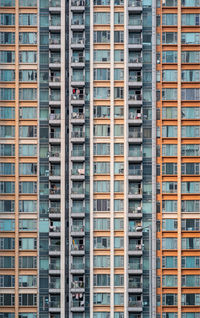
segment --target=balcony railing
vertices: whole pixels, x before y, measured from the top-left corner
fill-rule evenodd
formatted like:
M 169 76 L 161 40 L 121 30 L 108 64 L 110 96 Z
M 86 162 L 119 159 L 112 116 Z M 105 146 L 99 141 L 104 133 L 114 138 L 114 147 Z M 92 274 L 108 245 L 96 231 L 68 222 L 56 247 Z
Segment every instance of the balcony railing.
M 50 63 L 60 63 L 61 61 L 61 57 L 59 56 L 51 56 L 50 59 Z
M 61 114 L 60 113 L 56 113 L 54 114 L 50 114 L 49 120 L 60 120 L 61 118 Z
M 80 38 L 74 37 L 76 38 L 72 38 L 71 43 L 74 44 L 84 44 L 85 43 L 85 39 L 84 38 Z
M 61 41 L 60 38 L 51 38 L 50 37 L 49 44 L 54 45 L 60 45 Z
M 141 138 L 142 136 L 141 132 L 139 131 L 132 131 L 134 132 L 129 131 L 129 138 Z
M 52 151 L 54 152 L 49 152 L 49 157 L 55 157 L 60 158 L 60 152 L 56 152 Z
M 84 100 L 85 95 L 83 94 L 72 94 L 71 97 L 72 100 Z
M 74 251 L 84 251 L 84 245 L 82 244 L 72 244 L 71 249 Z
M 74 0 L 71 2 L 71 6 L 79 6 L 77 7 L 81 6 L 85 6 L 85 1 L 83 0 Z
M 129 81 L 140 82 L 142 81 L 142 77 L 140 76 L 133 75 L 129 75 Z
M 60 264 L 52 263 L 53 264 L 49 264 L 49 269 L 52 270 L 60 270 Z
M 79 76 L 72 76 L 71 79 L 72 82 L 81 82 L 85 81 L 85 79 L 84 75 L 80 73 Z
M 130 18 L 129 20 L 129 24 L 127 25 L 132 26 L 141 26 L 142 24 L 142 20 L 140 19 L 136 19 Z
M 73 138 L 84 138 L 85 137 L 85 133 L 81 131 L 72 131 L 71 136 Z
M 60 7 L 61 5 L 61 1 L 59 0 L 50 0 L 49 6 L 52 7 Z
M 141 119 L 142 115 L 141 117 L 141 113 L 136 113 L 130 112 L 129 115 L 129 119 Z
M 50 301 L 49 303 L 49 307 L 52 308 L 60 308 L 60 301 Z
M 129 63 L 142 63 L 142 58 L 140 57 L 133 57 L 129 56 Z
M 83 301 L 85 300 L 73 300 L 71 304 L 71 307 L 78 307 L 79 308 L 84 307 L 85 302 Z
M 129 44 L 134 44 L 132 45 L 136 44 L 134 45 L 139 45 L 143 42 L 141 42 L 141 38 L 133 38 L 129 37 Z
M 72 232 L 84 232 L 84 226 L 78 226 L 72 225 L 72 230 L 71 228 Z
M 72 168 L 72 175 L 84 175 L 85 173 L 85 172 L 84 168 L 77 168 L 79 169 L 74 168 L 73 170 Z
M 141 270 L 142 269 L 142 265 L 139 263 L 129 263 L 128 266 L 129 269 L 132 270 Z
M 129 157 L 142 157 L 142 151 L 133 151 L 135 150 L 131 151 L 130 149 L 129 153 Z
M 81 157 L 85 155 L 85 152 L 80 150 L 72 150 L 72 156 L 77 157 Z
M 141 176 L 142 174 L 142 169 L 129 169 L 129 175 L 133 175 L 138 176 L 136 175 Z
M 49 229 L 50 232 L 59 233 L 61 229 L 60 226 L 50 226 Z
M 129 227 L 128 228 L 129 232 L 137 232 L 142 231 L 141 223 L 140 225 L 139 223 L 135 225 L 129 225 Z
M 55 251 L 56 252 L 60 251 L 60 246 L 58 245 L 49 245 L 49 251 L 53 251 L 54 252 Z
M 76 264 L 72 264 L 71 267 L 71 268 L 75 270 L 79 270 L 84 269 L 85 265 L 84 263 L 74 263 Z
M 136 187 L 136 189 L 132 188 L 133 189 L 129 189 L 129 194 L 132 195 L 141 195 L 142 194 L 142 190 L 141 189 L 137 189 Z
M 75 281 L 71 283 L 71 288 L 84 288 L 84 282 L 82 281 Z
M 84 188 L 79 188 L 75 189 L 77 188 L 72 188 L 72 191 L 71 189 L 72 194 L 84 194 Z
M 61 134 L 60 131 L 58 132 L 51 132 L 50 134 L 50 138 L 55 139 L 60 138 Z
M 60 192 L 60 188 L 54 189 L 55 188 L 50 188 L 50 194 L 54 195 L 58 195 L 62 192 Z
M 81 56 L 72 56 L 72 63 L 83 63 L 85 61 L 85 57 Z
M 142 244 L 137 244 L 129 243 L 129 246 L 128 247 L 130 251 L 141 251 L 142 249 Z
M 72 213 L 84 213 L 85 212 L 85 208 L 81 206 L 82 207 L 76 208 L 78 207 L 73 207 L 72 205 Z
M 136 214 L 137 213 L 141 213 L 141 209 L 143 209 L 139 206 L 137 207 L 130 207 L 128 208 L 128 212 L 131 213 Z
M 50 207 L 49 209 L 49 213 L 56 214 L 60 214 L 60 210 L 61 211 L 59 207 Z
M 52 289 L 60 289 L 61 286 L 60 281 L 55 281 L 57 282 L 50 282 L 49 284 L 49 288 Z
M 71 115 L 71 118 L 74 119 L 84 119 L 84 114 L 82 113 L 73 112 Z
M 140 301 L 133 301 L 129 300 L 128 305 L 130 307 L 142 307 L 142 302 Z
M 136 282 L 132 281 L 134 282 L 129 281 L 128 287 L 131 288 L 142 288 L 142 283 L 140 282 Z
M 142 95 L 136 94 L 129 94 L 128 99 L 131 100 L 138 100 L 138 101 L 142 100 Z
M 139 0 L 131 0 L 128 2 L 128 6 L 131 7 L 141 7 L 142 5 L 141 1 Z
M 72 19 L 71 22 L 72 25 L 84 25 L 84 19 Z
M 50 82 L 60 82 L 61 80 L 61 76 L 51 76 L 50 78 Z

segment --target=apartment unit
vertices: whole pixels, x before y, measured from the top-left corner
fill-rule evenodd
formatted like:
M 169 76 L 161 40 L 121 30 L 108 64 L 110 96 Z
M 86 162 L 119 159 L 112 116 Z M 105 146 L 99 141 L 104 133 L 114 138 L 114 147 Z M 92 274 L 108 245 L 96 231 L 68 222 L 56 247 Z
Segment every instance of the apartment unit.
M 200 0 L 0 0 L 0 318 L 200 318 L 200 223 L 199 219 L 200 113 Z

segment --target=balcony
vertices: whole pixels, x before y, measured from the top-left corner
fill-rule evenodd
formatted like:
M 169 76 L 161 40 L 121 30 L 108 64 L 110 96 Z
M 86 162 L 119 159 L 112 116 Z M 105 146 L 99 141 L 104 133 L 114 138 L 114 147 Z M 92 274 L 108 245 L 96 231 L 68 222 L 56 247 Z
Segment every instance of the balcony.
M 72 11 L 76 11 L 81 12 L 85 10 L 85 1 L 83 0 L 72 0 L 71 3 L 71 9 Z
M 60 245 L 51 245 L 50 243 L 49 248 L 49 255 L 54 256 L 59 256 L 60 254 Z
M 79 149 L 75 150 L 72 150 L 71 156 L 71 160 L 74 161 L 84 161 L 85 159 L 85 152 L 82 150 L 78 150 Z
M 128 3 L 128 10 L 130 11 L 137 12 L 141 12 L 142 10 L 142 1 L 140 0 L 129 0 Z
M 71 22 L 71 29 L 76 30 L 84 30 L 85 26 L 85 22 L 84 19 L 78 18 L 74 19 L 72 19 Z
M 85 85 L 85 75 L 84 77 L 83 72 L 79 72 L 78 74 L 77 71 L 75 75 L 72 75 L 71 80 L 71 85 L 77 87 L 81 87 Z
M 74 180 L 84 180 L 85 178 L 85 172 L 84 168 L 74 168 L 73 170 L 72 168 L 71 179 Z
M 83 56 L 79 56 L 80 55 L 76 56 L 72 56 L 71 62 L 71 66 L 74 68 L 84 68 L 85 66 L 85 57 Z
M 142 105 L 142 98 L 141 91 L 138 93 L 129 93 L 128 97 L 128 101 L 129 105 L 138 106 L 138 105 Z
M 82 281 L 73 281 L 75 282 L 71 282 L 71 292 L 77 292 L 81 293 L 84 292 L 84 282 Z
M 49 80 L 49 86 L 52 87 L 60 87 L 61 83 L 61 76 L 51 76 Z
M 71 198 L 74 199 L 84 199 L 85 197 L 85 189 L 83 188 L 73 188 L 72 186 L 71 193 Z
M 49 218 L 60 218 L 61 214 L 61 212 L 60 207 L 50 207 L 49 210 Z
M 60 226 L 56 226 L 52 225 L 53 226 L 49 226 L 49 236 L 52 237 L 60 237 L 61 231 L 61 230 Z
M 132 199 L 142 199 L 142 189 L 137 187 L 129 187 L 129 190 L 128 197 Z
M 60 124 L 61 116 L 61 114 L 59 113 L 52 113 L 51 115 L 50 113 L 49 120 L 49 124 L 53 124 L 51 125 L 56 124 L 54 125 L 59 124 Z
M 50 95 L 50 99 L 49 104 L 51 105 L 55 105 L 53 106 L 58 105 L 59 107 L 61 98 L 60 95 L 60 90 L 51 90 Z
M 74 255 L 80 255 L 80 256 L 85 254 L 85 246 L 82 244 L 72 244 L 71 247 L 71 254 Z
M 129 207 L 128 210 L 128 216 L 132 218 L 142 218 L 142 207 L 140 206 L 132 206 L 134 207 Z
M 134 293 L 142 293 L 142 283 L 141 281 L 137 282 L 138 281 L 132 281 L 131 282 L 130 277 L 129 275 L 128 290 L 129 292 Z
M 83 300 L 73 300 L 71 303 L 71 311 L 74 312 L 84 312 L 85 301 Z
M 142 29 L 142 20 L 141 18 L 129 17 L 128 25 L 128 29 L 130 29 L 132 31 L 141 31 Z
M 84 105 L 85 99 L 85 94 L 81 93 L 79 93 L 79 89 L 77 89 L 76 92 L 71 95 L 71 104 L 74 105 Z
M 83 225 L 82 226 L 78 226 L 72 225 L 71 232 L 71 236 L 77 236 L 81 237 L 84 236 L 85 233 L 84 232 L 85 229 Z
M 128 177 L 131 181 L 131 179 L 136 180 L 142 180 L 142 169 L 132 168 L 130 170 L 130 167 L 128 173 Z
M 128 66 L 132 68 L 138 68 L 138 69 L 142 68 L 142 57 L 139 55 L 133 55 L 133 57 L 129 51 L 129 53 Z
M 54 162 L 59 162 L 60 160 L 60 152 L 54 151 L 50 151 L 49 154 L 49 161 Z
M 49 3 L 49 11 L 54 12 L 60 12 L 61 8 L 61 0 L 50 0 Z
M 134 143 L 142 143 L 142 132 L 140 131 L 136 131 L 138 130 L 133 131 L 129 130 L 128 139 L 129 137 L 129 142 Z
M 60 15 L 53 15 L 51 17 L 50 15 L 49 29 L 50 31 L 53 30 L 51 31 L 56 30 L 60 30 L 61 26 L 61 19 Z
M 60 199 L 60 196 L 61 192 L 59 187 L 52 187 L 51 189 L 50 187 L 49 198 L 52 199 Z
M 141 243 L 135 244 L 137 243 L 129 243 L 128 248 L 128 254 L 130 255 L 141 256 L 142 254 L 142 249 L 143 251 L 142 245 Z
M 50 132 L 50 136 L 49 141 L 51 143 L 60 143 L 61 134 L 60 131 L 52 131 L 54 132 Z
M 139 150 L 131 149 L 129 149 L 128 156 L 129 161 L 137 162 L 141 162 L 142 160 L 142 155 L 143 155 L 141 150 L 137 151 Z
M 71 47 L 74 48 L 84 48 L 85 43 L 85 39 L 83 38 L 73 37 L 71 40 Z
M 56 293 L 60 292 L 61 284 L 60 285 L 60 280 L 56 280 L 58 281 L 50 282 L 49 285 L 49 293 Z
M 72 131 L 71 134 L 71 142 L 79 142 L 83 143 L 85 140 L 85 133 L 82 131 Z
M 84 274 L 85 270 L 85 264 L 83 263 L 73 263 L 71 266 L 71 273 L 74 274 Z
M 71 115 L 71 123 L 84 124 L 85 120 L 85 115 L 83 113 L 73 112 Z
M 57 68 L 56 69 L 61 67 L 61 59 L 60 54 L 54 54 L 52 53 L 50 57 L 49 64 L 50 62 L 49 66 L 51 69 L 53 68 Z
M 80 218 L 84 218 L 85 216 L 85 207 L 81 205 L 79 206 L 81 207 L 74 206 L 76 207 L 72 206 L 71 213 L 71 217 L 74 218 L 72 217 L 76 218 L 78 217 Z
M 129 73 L 129 86 L 134 87 L 142 87 L 142 79 L 141 75 L 137 75 L 133 74 L 135 73 L 131 74 L 131 70 Z
M 49 274 L 51 275 L 56 274 L 60 274 L 60 263 L 50 263 L 49 266 Z
M 134 225 L 130 225 L 129 223 L 128 231 L 129 233 L 127 234 L 131 237 L 141 237 L 142 235 L 142 230 L 141 223 L 138 223 Z
M 61 42 L 60 37 L 51 37 L 49 40 L 49 48 L 52 49 L 56 50 L 61 48 Z
M 135 125 L 139 125 L 138 126 L 142 124 L 142 116 L 141 112 L 130 112 L 129 111 L 128 122 Z
M 129 48 L 133 48 L 135 50 L 141 50 L 142 48 L 142 42 L 141 37 L 131 37 L 129 34 L 129 39 L 128 46 Z M 135 31 L 137 31 L 136 29 Z
M 61 308 L 60 307 L 60 301 L 54 300 L 56 301 L 50 301 L 49 304 L 49 312 L 60 312 Z
M 142 312 L 142 301 L 129 300 L 128 305 L 128 311 L 135 312 Z
M 128 273 L 131 274 L 142 274 L 142 264 L 137 262 L 135 263 L 136 262 L 132 262 L 128 264 Z

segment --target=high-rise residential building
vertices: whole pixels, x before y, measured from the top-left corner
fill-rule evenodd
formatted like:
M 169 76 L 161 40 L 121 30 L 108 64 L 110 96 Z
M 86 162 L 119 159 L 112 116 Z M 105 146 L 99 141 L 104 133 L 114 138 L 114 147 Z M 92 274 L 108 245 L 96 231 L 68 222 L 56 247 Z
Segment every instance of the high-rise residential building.
M 200 318 L 200 0 L 0 0 L 0 318 Z

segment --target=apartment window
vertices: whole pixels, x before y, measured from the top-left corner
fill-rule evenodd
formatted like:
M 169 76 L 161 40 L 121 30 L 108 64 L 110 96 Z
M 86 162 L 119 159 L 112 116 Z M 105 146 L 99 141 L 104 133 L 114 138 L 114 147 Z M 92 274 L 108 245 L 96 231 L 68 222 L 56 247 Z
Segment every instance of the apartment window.
M 120 143 L 115 143 L 114 146 L 114 155 L 123 155 L 124 153 L 124 144 Z
M 23 220 L 19 220 L 19 230 L 22 231 L 36 231 L 37 229 L 37 221 L 35 220 L 31 220 L 21 219 Z
M 124 248 L 124 238 L 122 237 L 114 237 L 114 248 L 116 249 L 120 249 Z
M 94 318 L 110 318 L 110 313 L 108 312 L 94 312 L 93 315 Z
M 94 293 L 94 297 L 93 302 L 95 305 L 109 305 L 110 303 L 110 294 L 108 293 Z
M 177 270 L 177 256 L 163 256 L 162 259 L 162 267 L 165 268 L 176 268 Z
M 14 175 L 15 173 L 15 164 L 13 163 L 0 163 L 0 175 Z
M 110 275 L 108 274 L 97 274 L 95 275 L 94 276 L 94 280 L 93 278 L 94 286 L 100 287 L 99 286 L 105 287 L 106 286 L 110 286 Z
M 200 318 L 200 313 L 190 312 L 188 313 L 182 313 L 182 318 Z
M 114 61 L 117 62 L 123 62 L 124 60 L 124 51 L 122 50 L 114 50 Z
M 200 230 L 200 226 L 199 219 L 183 219 L 181 222 L 181 227 L 183 231 L 198 231 Z
M 162 17 L 162 24 L 165 26 L 176 26 L 177 24 L 177 14 L 163 14 Z
M 177 71 L 175 70 L 163 70 L 162 73 L 162 80 L 165 81 L 169 82 L 173 81 L 171 82 L 176 82 L 177 80 Z
M 162 137 L 166 137 L 173 138 L 177 137 L 177 126 L 162 126 Z
M 15 63 L 15 52 L 13 51 L 0 51 L 0 63 L 4 64 L 5 63 Z
M 194 175 L 199 175 L 200 171 L 200 164 L 198 163 L 183 163 L 181 166 L 181 171 L 183 175 L 189 174 Z
M 19 25 L 24 26 L 36 26 L 37 24 L 37 15 L 35 14 L 20 14 L 19 17 Z
M 19 73 L 19 81 L 24 82 L 36 82 L 37 80 L 37 71 L 35 70 L 20 70 Z
M 0 238 L 0 249 L 3 250 L 13 250 L 15 247 L 15 239 L 13 238 Z
M 181 99 L 184 100 L 199 100 L 200 98 L 200 89 L 196 88 L 182 88 L 181 93 Z
M 22 44 L 29 44 L 33 45 L 37 44 L 37 33 L 35 32 L 19 32 L 19 43 Z
M 124 200 L 122 199 L 115 199 L 114 202 L 114 211 L 117 212 L 123 212 L 124 210 Z
M 182 256 L 181 262 L 181 266 L 184 268 L 199 268 L 200 264 L 200 257 L 198 256 Z
M 177 220 L 175 219 L 163 219 L 162 224 L 162 230 L 165 231 L 176 231 L 177 229 Z
M 102 6 L 110 5 L 110 0 L 94 0 L 94 5 L 104 5 Z M 97 317 L 100 318 L 102 317 Z
M 110 181 L 94 181 L 94 192 L 98 192 L 103 193 L 110 192 Z
M 162 100 L 177 100 L 177 89 L 175 88 L 166 88 L 162 89 Z
M 3 194 L 11 194 L 15 193 L 15 182 L 5 181 L 0 181 L 0 193 Z
M 181 302 L 182 306 L 199 306 L 200 304 L 200 294 L 182 294 L 181 297 Z
M 94 221 L 94 230 L 97 231 L 109 231 L 110 229 L 110 219 L 108 218 L 95 218 Z
M 101 249 L 106 249 L 110 248 L 110 237 L 94 237 L 94 248 Z
M 123 231 L 124 227 L 124 219 L 120 218 L 115 218 L 114 221 L 114 230 L 117 231 Z
M 163 51 L 162 54 L 162 62 L 165 63 L 177 63 L 177 51 Z
M 199 82 L 200 80 L 200 71 L 198 70 L 182 70 L 181 74 L 181 78 L 182 82 Z
M 114 0 L 114 5 L 117 6 L 122 6 L 124 4 L 124 0 Z
M 106 80 L 110 80 L 110 69 L 106 68 L 95 68 L 94 71 L 94 80 L 100 80 L 98 81 Z
M 36 156 L 37 154 L 37 146 L 32 144 L 28 145 L 23 144 L 19 146 L 19 155 L 22 156 Z
M 19 294 L 19 306 L 36 306 L 37 304 L 37 294 Z
M 33 275 L 20 275 L 19 278 L 19 287 L 23 287 L 21 288 L 26 287 L 30 288 L 33 287 L 37 287 L 37 276 Z
M 124 88 L 122 87 L 115 87 L 114 90 L 114 98 L 117 99 L 123 99 L 124 97 Z
M 0 306 L 14 306 L 15 304 L 15 295 L 13 294 L 0 294 Z
M 119 192 L 123 192 L 124 190 L 124 181 L 118 180 L 120 181 L 114 181 L 114 192 L 119 193 Z
M 94 162 L 94 173 L 97 174 L 109 174 L 110 172 L 110 163 L 108 162 Z
M 192 237 L 188 237 L 190 238 L 182 238 L 182 249 L 199 249 L 200 245 L 199 246 L 200 242 L 200 238 L 196 237 L 198 238 Z
M 162 164 L 162 171 L 163 175 L 176 175 L 177 173 L 177 164 L 175 163 L 166 163 Z
M 110 107 L 108 106 L 94 106 L 94 118 L 110 118 Z
M 94 50 L 94 62 L 109 62 L 110 60 L 110 51 L 108 50 Z
M 20 7 L 37 7 L 37 0 L 19 0 L 19 3 Z
M 184 51 L 181 53 L 181 57 L 182 63 L 200 63 L 200 52 L 198 51 Z
M 19 212 L 32 213 L 36 212 L 37 210 L 37 201 L 35 200 L 20 200 L 19 203 Z
M 19 131 L 19 137 L 24 138 L 33 138 L 37 137 L 37 126 L 20 126 Z
M 120 268 L 124 267 L 124 256 L 120 255 L 116 256 L 114 256 L 114 267 L 116 268 Z
M 37 182 L 25 181 L 21 182 L 19 182 L 19 193 L 25 193 L 23 194 L 31 193 L 29 194 L 34 193 L 32 194 L 36 193 L 37 193 Z
M 162 248 L 165 249 L 177 249 L 177 238 L 163 238 L 162 241 Z
M 200 44 L 200 33 L 195 33 L 189 32 L 191 33 L 187 32 L 189 33 L 181 33 L 181 43 L 184 44 L 190 45 L 188 44 L 196 45 Z
M 177 304 L 177 294 L 163 294 L 162 297 L 162 304 L 166 306 L 176 306 Z
M 109 268 L 110 266 L 110 256 L 106 256 L 101 255 L 97 256 L 94 256 L 94 267 L 103 268 Z
M 120 80 L 120 81 L 124 80 L 124 69 L 118 68 L 120 69 L 116 69 L 115 67 L 114 72 L 114 79 L 115 81 Z
M 0 256 L 0 268 L 8 269 L 16 267 L 15 266 L 15 257 L 13 256 Z
M 15 0 L 0 0 L 0 7 L 14 7 L 15 5 Z M 7 317 L 10 318 L 12 317 Z
M 162 119 L 177 119 L 177 107 L 163 107 L 162 110 Z
M 23 268 L 26 269 L 31 268 L 29 269 L 33 268 L 37 268 L 37 257 L 35 256 L 19 256 L 19 268 Z
M 13 32 L 0 32 L 0 44 L 4 45 L 7 44 L 5 45 L 10 44 L 15 44 L 15 33 Z
M 182 119 L 199 119 L 200 117 L 200 108 L 198 107 L 182 107 L 181 110 L 181 115 Z
M 0 232 L 7 231 L 14 231 L 15 229 L 15 220 L 9 219 L 0 219 Z
M 10 212 L 14 212 L 15 210 L 15 201 L 13 200 L 0 200 L 0 213 Z
M 162 211 L 163 213 L 170 212 L 170 213 L 173 212 L 177 212 L 177 201 L 175 200 L 163 200 L 162 203 Z
M 200 210 L 200 201 L 198 200 L 182 200 L 181 203 L 181 211 L 184 212 L 199 212 Z
M 177 6 L 177 0 L 163 0 L 162 2 L 162 6 L 167 7 L 173 7 Z
M 184 156 L 199 156 L 200 154 L 200 147 L 197 143 L 196 145 L 194 144 L 183 144 L 181 147 L 181 155 Z
M 35 51 L 20 51 L 19 54 L 19 59 L 20 63 L 30 63 L 32 64 L 37 62 L 37 52 Z
M 110 41 L 110 31 L 94 31 L 94 43 L 109 43 Z
M 19 249 L 22 250 L 33 250 L 37 249 L 37 239 L 33 238 L 20 238 L 19 241 Z
M 20 107 L 19 113 L 20 119 L 37 119 L 37 108 L 35 107 Z M 29 126 L 32 127 L 36 127 L 34 126 Z
M 177 44 L 177 32 L 163 32 L 162 35 L 162 40 L 163 44 Z
M 95 12 L 94 15 L 94 25 L 100 24 L 101 25 L 106 24 L 110 24 L 110 13 L 108 12 Z
M 110 200 L 108 199 L 98 199 L 94 200 L 94 211 L 110 211 Z
M 37 100 L 37 89 L 35 88 L 20 88 L 19 91 L 19 99 L 22 100 Z
M 15 287 L 15 276 L 13 275 L 0 275 L 0 287 Z
M 94 146 L 94 155 L 110 155 L 110 144 L 108 143 L 95 143 Z
M 109 137 L 110 135 L 110 125 L 94 125 L 94 136 L 97 137 Z
M 115 12 L 114 15 L 114 24 L 118 25 L 119 24 L 124 24 L 124 13 L 122 12 Z
M 182 193 L 198 193 L 200 190 L 200 182 L 182 182 L 181 185 L 181 189 Z
M 124 41 L 124 32 L 122 31 L 114 31 L 114 42 L 117 43 L 123 43 Z
M 15 108 L 13 107 L 0 107 L 0 119 L 15 119 Z
M 162 278 L 162 286 L 165 287 L 177 287 L 177 275 L 164 275 Z
M 3 100 L 8 101 L 15 100 L 15 89 L 13 88 L 0 88 L 0 100 L 3 101 Z
M 163 193 L 177 193 L 177 182 L 169 181 L 167 182 L 163 182 L 162 185 L 162 189 Z
M 94 87 L 94 98 L 97 99 L 105 99 L 105 100 L 110 98 L 110 88 L 106 87 Z

